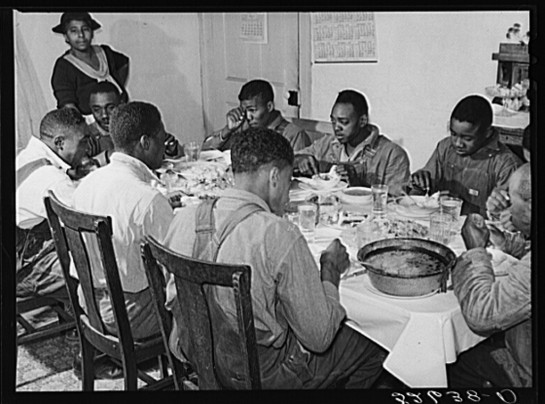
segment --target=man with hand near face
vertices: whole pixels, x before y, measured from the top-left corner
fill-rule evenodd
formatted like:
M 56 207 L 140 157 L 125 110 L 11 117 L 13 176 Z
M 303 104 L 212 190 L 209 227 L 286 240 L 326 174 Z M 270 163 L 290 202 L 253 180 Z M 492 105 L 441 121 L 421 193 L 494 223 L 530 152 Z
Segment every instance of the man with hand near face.
M 532 194 L 530 165 L 526 163 L 516 170 L 509 179 L 510 210 L 513 224 L 522 235 L 498 231 L 494 226 L 487 227 L 482 216 L 478 214 L 471 214 L 467 217 L 462 229 L 462 235 L 467 251 L 461 255 L 451 273 L 454 292 L 459 302 L 466 322 L 473 331 L 489 338 L 470 350 L 460 355 L 455 363 L 449 367 L 449 387 L 461 388 L 474 387 L 532 387 L 532 339 L 531 246 L 529 241 L 532 219 Z M 506 276 L 496 277 L 491 262 L 493 257 L 484 249 L 490 242 L 498 248 L 518 259 L 508 271 Z
M 402 186 L 408 182 L 410 173 L 408 155 L 404 149 L 380 133 L 378 127 L 369 123 L 369 109 L 367 101 L 363 95 L 353 90 L 343 90 L 338 95 L 331 112 L 331 118 L 334 134 L 327 134 L 308 147 L 296 152 L 295 159 L 295 166 L 301 175 L 311 175 L 329 171 L 332 165 L 337 165 L 337 172 L 342 176 L 347 177 L 351 186 L 365 186 L 369 187 L 374 184 L 387 184 L 390 188 L 388 193 L 399 194 Z
M 321 253 L 319 270 L 307 243 L 297 226 L 282 217 L 288 199 L 293 167 L 293 152 L 286 138 L 271 130 L 264 128 L 251 128 L 234 139 L 231 155 L 235 186 L 221 194 L 214 204 L 203 203 L 197 206 L 188 206 L 175 215 L 165 240 L 164 245 L 176 252 L 202 259 L 215 253 L 208 244 L 200 242 L 204 221 L 199 219 L 212 214 L 217 231 L 227 225 L 231 230 L 219 243 L 216 261 L 228 264 L 245 264 L 251 266 L 251 292 L 262 385 L 263 389 L 314 389 L 331 387 L 342 380 L 346 382 L 345 388 L 369 388 L 380 374 L 386 351 L 343 323 L 347 314 L 339 301 L 340 275 L 350 264 L 346 249 L 337 238 Z M 227 388 L 241 388 L 240 374 L 244 374 L 236 345 L 228 338 L 229 333 L 225 332 L 215 336 L 218 377 Z M 189 336 L 178 306 L 174 281 L 172 276 L 167 285 L 167 306 L 173 313 L 174 325 L 171 338 L 171 350 L 179 357 L 186 356 L 191 362 Z M 225 288 L 215 286 L 211 295 L 235 329 L 234 316 L 237 309 Z
M 289 141 L 292 148 L 296 151 L 311 144 L 310 138 L 304 130 L 283 118 L 281 112 L 275 109 L 273 87 L 266 81 L 257 79 L 248 82 L 242 86 L 238 97 L 240 103 L 239 107 L 233 109 L 228 112 L 226 116 L 226 123 L 225 127 L 209 136 L 204 141 L 202 149 L 217 149 L 223 151 L 231 148 L 233 135 L 241 132 L 249 128 L 261 127 L 270 129 L 284 136 Z
M 493 111 L 490 102 L 485 98 L 479 95 L 469 95 L 459 101 L 452 112 L 449 123 L 449 130 L 450 136 L 440 141 L 432 155 L 424 167 L 412 174 L 411 179 L 414 186 L 412 193 L 421 194 L 425 192 L 432 194 L 438 191 L 444 191 L 463 200 L 461 214 L 478 213 L 482 216 L 486 216 L 486 201 L 494 188 L 506 189 L 509 177 L 521 163 L 520 159 L 506 146 L 499 141 L 499 136 L 492 126 Z

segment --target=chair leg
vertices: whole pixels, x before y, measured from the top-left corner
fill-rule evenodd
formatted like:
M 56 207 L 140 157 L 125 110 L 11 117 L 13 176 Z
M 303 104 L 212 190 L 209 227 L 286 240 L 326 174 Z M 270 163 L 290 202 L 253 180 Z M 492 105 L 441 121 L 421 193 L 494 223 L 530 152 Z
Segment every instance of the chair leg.
M 138 372 L 136 362 L 133 357 L 129 358 L 125 357 L 123 361 L 124 383 L 126 391 L 137 391 Z
M 166 356 L 161 354 L 161 355 L 158 356 L 158 360 L 161 378 L 165 378 L 169 376 L 168 371 L 168 362 Z
M 94 364 L 95 350 L 89 342 L 85 338 L 80 336 L 80 340 L 82 360 L 82 391 L 94 391 L 94 385 L 95 373 Z

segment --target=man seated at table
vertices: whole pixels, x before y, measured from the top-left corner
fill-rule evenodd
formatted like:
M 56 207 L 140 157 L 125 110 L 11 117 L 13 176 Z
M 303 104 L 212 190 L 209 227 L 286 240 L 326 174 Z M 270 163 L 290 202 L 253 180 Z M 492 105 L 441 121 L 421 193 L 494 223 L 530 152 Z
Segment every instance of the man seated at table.
M 93 214 L 112 217 L 112 240 L 132 333 L 135 339 L 142 339 L 158 333 L 159 327 L 151 300 L 152 298 L 140 253 L 139 244 L 145 235 L 150 235 L 162 241 L 173 216 L 173 210 L 167 198 L 151 185 L 151 181 L 158 179 L 152 171 L 161 166 L 165 149 L 166 134 L 159 110 L 153 105 L 143 102 L 130 102 L 118 106 L 112 114 L 109 126 L 115 149 L 109 164 L 96 170 L 83 179 L 73 197 L 73 208 Z M 99 288 L 95 290 L 106 329 L 115 334 L 115 321 L 109 297 L 105 290 Z M 105 276 L 101 268 L 93 267 L 92 271 L 96 278 L 105 284 Z M 85 311 L 82 291 L 78 291 L 80 295 L 80 302 Z
M 499 135 L 492 127 L 493 110 L 489 101 L 484 97 L 477 95 L 469 95 L 459 101 L 452 112 L 449 123 L 450 136 L 440 141 L 432 155 L 424 167 L 412 174 L 411 179 L 414 185 L 412 193 L 422 193 L 427 192 L 431 195 L 437 191 L 448 191 L 452 195 L 463 199 L 461 214 L 478 213 L 484 216 L 486 212 L 486 200 L 495 187 L 503 189 L 507 186 L 509 176 L 521 163 L 520 159 L 506 146 L 499 141 Z
M 77 110 L 66 108 L 48 112 L 40 122 L 39 138 L 31 137 L 26 147 L 16 156 L 16 189 L 15 193 L 16 209 L 16 297 L 23 298 L 44 295 L 61 300 L 68 308 L 69 300 L 60 263 L 49 228 L 43 199 L 51 189 L 62 200 L 69 203 L 78 183 L 67 172 L 86 154 L 88 138 L 85 134 L 85 120 Z
M 516 231 L 511 221 L 511 213 L 509 208 L 510 204 L 507 189 L 495 188 L 487 200 L 486 205 L 488 218 L 495 221 L 499 221 L 502 228 L 509 231 Z M 524 160 L 529 163 L 531 154 L 530 151 L 533 147 L 531 145 L 532 125 L 528 125 L 525 129 L 523 133 L 522 145 Z
M 503 233 L 492 227 L 488 228 L 484 222 L 484 218 L 477 214 L 472 214 L 467 217 L 462 230 L 462 236 L 467 249 L 460 257 L 452 272 L 452 283 L 466 321 L 473 331 L 491 337 L 459 356 L 457 362 L 449 368 L 450 387 L 531 387 L 532 379 L 532 336 L 531 311 L 532 307 L 531 284 L 531 253 L 529 241 L 517 234 Z M 531 176 L 530 164 L 526 163 L 514 172 L 508 181 L 513 225 L 526 236 L 530 236 L 532 201 Z M 509 270 L 507 276 L 495 277 L 491 262 L 491 256 L 485 249 L 489 240 L 503 251 L 519 259 Z
M 251 128 L 234 139 L 231 156 L 235 185 L 220 196 L 213 211 L 216 228 L 220 228 L 237 212 L 250 207 L 256 210 L 236 225 L 233 231 L 226 236 L 217 255 L 217 262 L 249 265 L 252 269 L 251 292 L 263 389 L 304 389 L 325 388 L 345 379 L 347 388 L 368 388 L 379 376 L 385 353 L 380 347 L 344 324 L 346 313 L 339 301 L 339 275 L 349 267 L 349 259 L 345 247 L 336 239 L 321 253 L 319 270 L 306 241 L 296 225 L 282 218 L 287 201 L 293 166 L 293 151 L 286 139 L 272 130 L 264 128 Z M 200 224 L 196 218 L 197 206 L 190 206 L 176 214 L 164 242 L 167 248 L 192 257 L 197 238 L 195 230 Z M 173 311 L 174 327 L 171 348 L 178 356 L 185 356 L 191 361 L 192 352 L 188 350 L 188 336 L 180 315 L 173 279 L 169 280 L 167 288 L 167 306 Z M 244 372 L 231 361 L 239 356 L 238 349 L 221 338 L 216 347 L 219 374 L 224 383 L 233 388 L 241 387 L 236 375 Z M 215 298 L 230 319 L 236 311 L 233 302 L 221 289 L 215 289 Z M 197 256 L 211 261 L 209 248 Z
M 113 112 L 121 102 L 121 98 L 118 88 L 113 83 L 106 81 L 96 83 L 91 89 L 90 94 L 89 104 L 94 120 L 87 128 L 91 137 L 90 148 L 90 153 L 101 167 L 109 163 L 111 154 L 114 152 L 114 145 L 110 135 L 109 122 Z M 169 134 L 166 140 L 167 146 L 165 153 L 165 157 L 180 157 L 183 153 L 176 139 L 173 135 Z
M 217 149 L 223 151 L 231 148 L 233 141 L 233 134 L 240 133 L 250 127 L 259 127 L 268 128 L 282 135 L 287 139 L 294 150 L 298 150 L 311 144 L 310 136 L 301 128 L 283 118 L 281 112 L 275 109 L 274 102 L 274 94 L 273 89 L 270 83 L 264 80 L 257 79 L 250 81 L 243 85 L 238 96 L 240 105 L 227 113 L 225 127 L 215 132 L 204 140 L 202 149 Z
M 368 103 L 365 96 L 353 90 L 343 90 L 338 95 L 331 112 L 331 118 L 334 134 L 327 134 L 308 147 L 295 152 L 295 166 L 301 175 L 312 175 L 330 170 L 332 165 L 337 165 L 337 172 L 342 176 L 347 177 L 351 186 L 365 186 L 369 187 L 374 184 L 387 184 L 390 188 L 388 193 L 399 194 L 402 186 L 407 184 L 410 176 L 408 155 L 404 149 L 380 133 L 378 127 L 370 123 Z

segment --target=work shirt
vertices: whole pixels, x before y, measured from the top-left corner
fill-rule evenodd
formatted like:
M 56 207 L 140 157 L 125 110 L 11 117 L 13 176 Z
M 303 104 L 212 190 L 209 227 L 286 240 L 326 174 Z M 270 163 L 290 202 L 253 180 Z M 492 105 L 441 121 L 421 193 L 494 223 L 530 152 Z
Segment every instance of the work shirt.
M 26 147 L 16 156 L 16 170 L 20 169 L 29 163 L 37 161 L 44 158 L 48 163 L 35 170 L 25 179 L 24 179 L 16 190 L 16 225 L 22 229 L 29 229 L 40 223 L 47 218 L 43 199 L 48 195 L 48 191 L 52 190 L 61 201 L 69 204 L 77 185 L 68 175 L 66 171 L 71 167 L 43 142 L 39 139 L 35 137 L 30 137 L 29 142 Z
M 347 161 L 355 171 L 354 178 L 349 174 L 350 184 L 370 187 L 374 184 L 387 184 L 390 188 L 389 193 L 398 194 L 402 186 L 408 183 L 410 175 L 408 154 L 402 147 L 393 142 L 385 136 L 380 134 L 378 128 L 373 125 L 367 125 L 366 129 L 369 133 L 365 140 L 356 146 L 355 150 L 348 156 L 345 146 L 341 144 L 334 134 L 327 134 L 317 140 L 307 148 L 297 151 L 295 155 L 312 155 L 318 162 L 322 172 L 329 171 L 332 165 Z
M 151 185 L 151 181 L 158 179 L 142 161 L 121 152 L 112 153 L 110 164 L 95 170 L 82 179 L 73 197 L 73 207 L 78 210 L 98 215 L 112 217 L 112 240 L 123 291 L 135 293 L 149 287 L 140 253 L 140 243 L 145 235 L 150 235 L 162 242 L 173 216 L 173 211 L 166 197 Z M 95 251 L 91 255 L 93 279 L 96 285 L 106 287 L 106 281 L 99 258 L 98 245 L 91 243 L 90 249 Z M 75 269 L 71 268 L 72 274 L 76 277 Z
M 488 336 L 496 332 L 505 331 L 505 341 L 507 349 L 496 354 L 495 360 L 502 365 L 516 387 L 530 387 L 532 375 L 532 335 L 531 312 L 532 301 L 531 290 L 531 253 L 523 237 L 508 236 L 504 251 L 520 259 L 509 270 L 507 276 L 495 277 L 491 263 L 492 257 L 484 248 L 477 248 L 464 252 L 460 257 L 452 273 L 452 280 L 454 292 L 460 303 L 464 317 L 469 326 L 474 332 Z
M 284 136 L 290 143 L 294 151 L 296 151 L 306 147 L 312 143 L 310 138 L 305 130 L 292 123 L 291 123 L 284 119 L 280 111 L 274 110 L 272 113 L 274 118 L 267 127 L 268 128 Z M 222 130 L 218 130 L 204 140 L 202 147 L 203 150 L 210 149 L 217 149 L 221 151 L 230 150 L 233 142 L 234 135 L 243 131 L 249 128 L 247 122 L 244 122 L 241 127 L 229 134 L 227 138 L 223 141 L 220 137 Z
M 340 305 L 338 290 L 332 283 L 320 280 L 319 270 L 306 241 L 296 225 L 272 213 L 266 202 L 254 194 L 238 189 L 230 189 L 223 192 L 214 211 L 216 229 L 220 228 L 224 220 L 244 205 L 251 203 L 258 205 L 262 209 L 241 222 L 226 238 L 219 250 L 217 262 L 236 264 L 245 264 L 251 267 L 251 290 L 254 318 L 258 345 L 280 349 L 285 343 L 290 328 L 298 340 L 306 349 L 316 352 L 323 352 L 330 346 L 345 316 L 345 309 Z M 188 256 L 192 256 L 195 237 L 195 218 L 196 206 L 190 206 L 177 212 L 163 244 L 175 251 Z M 236 310 L 226 291 L 218 288 L 217 297 L 226 314 L 234 318 Z M 176 297 L 176 290 L 172 277 L 167 284 L 167 307 L 172 308 Z
M 433 180 L 434 185 L 430 192 L 447 190 L 451 194 L 460 198 L 464 201 L 462 207 L 461 214 L 478 213 L 486 217 L 486 201 L 494 188 L 507 189 L 509 177 L 523 162 L 506 146 L 499 141 L 499 136 L 495 133 L 489 142 L 470 156 L 460 156 L 455 151 L 450 137 L 442 139 L 438 144 L 432 155 L 422 170 L 429 171 Z

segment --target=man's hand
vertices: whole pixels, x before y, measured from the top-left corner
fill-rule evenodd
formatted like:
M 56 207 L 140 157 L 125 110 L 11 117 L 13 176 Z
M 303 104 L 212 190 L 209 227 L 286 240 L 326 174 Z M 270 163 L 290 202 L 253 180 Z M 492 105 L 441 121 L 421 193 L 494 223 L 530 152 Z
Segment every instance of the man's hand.
M 349 257 L 345 246 L 336 238 L 322 253 L 320 258 L 321 272 L 321 277 L 322 281 L 328 281 L 332 283 L 337 287 L 339 286 L 340 276 L 350 265 Z
M 92 158 L 88 156 L 81 159 L 79 163 L 74 167 L 70 168 L 67 172 L 71 179 L 77 181 L 84 177 L 92 171 L 96 170 L 100 166 L 99 162 Z
M 349 182 L 349 174 L 347 168 L 348 167 L 344 164 L 337 164 L 335 168 L 336 173 L 338 174 L 342 181 Z
M 467 216 L 461 230 L 462 237 L 464 241 L 467 250 L 480 247 L 485 248 L 488 243 L 490 236 L 490 232 L 486 225 L 483 217 L 478 214 L 472 213 Z
M 181 199 L 183 195 L 179 192 L 173 192 L 166 195 L 169 202 L 169 203 L 173 209 L 179 208 L 185 206 L 182 201 Z
M 505 248 L 506 239 L 504 233 L 494 225 L 492 224 L 488 224 L 487 227 L 490 233 L 490 234 L 489 238 L 491 243 L 498 249 L 503 251 Z
M 430 172 L 425 170 L 419 170 L 417 171 L 411 175 L 411 180 L 414 185 L 422 190 L 427 190 L 432 189 L 433 183 L 432 177 Z
M 246 118 L 246 114 L 244 110 L 239 106 L 240 107 L 234 108 L 227 113 L 226 117 L 227 125 L 226 125 L 229 132 L 230 132 L 237 129 L 237 128 L 241 126 Z
M 494 189 L 488 198 L 486 202 L 486 206 L 490 219 L 494 219 L 498 217 L 501 213 L 501 212 L 506 210 L 510 205 L 510 201 L 509 196 L 507 191 L 500 189 Z
M 514 226 L 511 220 L 511 213 L 510 209 L 506 209 L 500 213 L 499 222 L 500 220 L 501 227 L 505 230 L 513 232 L 517 231 L 516 227 Z
M 310 155 L 299 155 L 295 157 L 295 161 L 294 165 L 298 168 L 300 174 L 307 175 L 314 175 L 319 173 L 318 164 L 314 156 Z
M 183 152 L 182 147 L 180 147 L 178 140 L 172 134 L 168 133 L 167 132 L 167 137 L 165 141 L 165 156 L 172 158 L 177 158 L 183 156 Z

